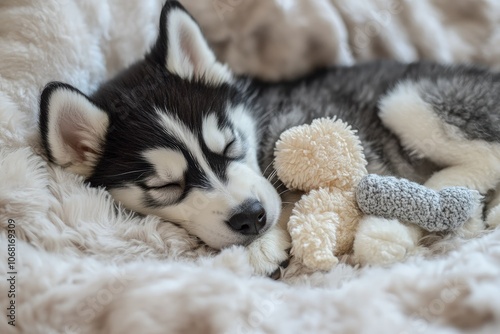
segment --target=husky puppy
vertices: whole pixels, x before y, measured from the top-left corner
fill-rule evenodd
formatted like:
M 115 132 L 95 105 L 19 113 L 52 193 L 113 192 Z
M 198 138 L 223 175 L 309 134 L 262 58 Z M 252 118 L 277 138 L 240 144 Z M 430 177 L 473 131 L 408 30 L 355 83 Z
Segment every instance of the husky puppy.
M 334 67 L 292 82 L 268 83 L 236 76 L 214 56 L 195 21 L 177 1 L 168 1 L 162 9 L 158 39 L 146 57 L 125 70 L 89 96 L 68 84 L 53 82 L 47 85 L 41 96 L 40 127 L 44 147 L 50 161 L 85 177 L 91 185 L 105 187 L 118 202 L 139 213 L 156 215 L 181 226 L 215 249 L 237 244 L 247 245 L 251 262 L 259 273 L 270 273 L 287 258 L 288 238 L 277 224 L 281 209 L 280 196 L 267 176 L 272 174 L 273 145 L 284 130 L 320 117 L 337 116 L 358 130 L 369 164 L 369 172 L 400 176 L 437 188 L 453 185 L 467 186 L 485 194 L 500 182 L 500 76 L 483 69 L 465 66 L 447 67 L 429 63 L 400 64 L 395 62 L 377 62 L 348 67 Z M 360 225 L 362 245 L 356 250 L 359 261 L 367 263 L 395 261 L 414 249 L 422 232 L 396 221 L 381 220 Z M 482 219 L 477 220 L 465 230 L 476 231 L 482 227 Z

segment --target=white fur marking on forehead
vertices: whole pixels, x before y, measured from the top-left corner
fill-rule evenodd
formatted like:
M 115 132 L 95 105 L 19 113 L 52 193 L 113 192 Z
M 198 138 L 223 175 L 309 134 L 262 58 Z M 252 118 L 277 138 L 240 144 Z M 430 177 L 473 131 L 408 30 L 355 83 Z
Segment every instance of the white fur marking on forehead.
M 226 82 L 232 82 L 233 77 L 231 72 L 228 67 L 218 62 L 215 56 L 208 45 L 199 27 L 188 14 L 179 9 L 173 9 L 168 16 L 168 28 L 167 69 L 185 79 L 201 79 L 208 83 L 218 84 Z
M 208 163 L 200 147 L 198 139 L 187 126 L 184 125 L 179 119 L 174 116 L 158 110 L 157 112 L 161 122 L 162 122 L 164 130 L 169 135 L 174 137 L 185 145 L 188 151 L 194 158 L 205 173 L 214 187 L 224 188 L 224 186 L 217 177 Z
M 230 110 L 228 115 L 232 123 L 237 130 L 245 136 L 248 147 L 247 148 L 248 151 L 247 158 L 249 162 L 255 170 L 260 170 L 257 160 L 257 131 L 255 122 L 253 118 L 245 107 L 241 105 L 239 105 Z
M 223 129 L 219 129 L 218 120 L 214 114 L 210 114 L 203 120 L 202 131 L 203 139 L 208 148 L 213 152 L 218 154 L 222 154 L 226 146 L 233 138 L 231 130 L 227 128 Z
M 255 122 L 253 118 L 245 107 L 241 105 L 237 105 L 228 111 L 228 115 L 234 126 L 242 133 L 254 144 L 256 143 L 256 127 Z
M 177 180 L 182 178 L 184 174 L 187 169 L 187 161 L 182 153 L 174 150 L 166 149 L 153 149 L 145 152 L 143 155 L 154 167 L 156 172 L 161 179 L 166 180 Z

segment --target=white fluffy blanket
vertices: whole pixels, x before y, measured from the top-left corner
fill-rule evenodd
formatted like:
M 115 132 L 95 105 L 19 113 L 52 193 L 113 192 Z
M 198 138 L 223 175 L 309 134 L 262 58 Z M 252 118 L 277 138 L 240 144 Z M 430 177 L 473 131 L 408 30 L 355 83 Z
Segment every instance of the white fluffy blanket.
M 41 156 L 36 124 L 39 92 L 49 80 L 63 80 L 89 93 L 103 80 L 140 57 L 155 38 L 161 0 L 0 0 L 0 269 L 1 333 L 432 333 L 499 333 L 500 322 L 500 228 L 471 241 L 448 240 L 441 243 L 445 251 L 440 255 L 414 257 L 388 268 L 356 268 L 343 264 L 328 273 L 307 274 L 293 265 L 282 282 L 253 276 L 244 248 L 235 247 L 216 254 L 180 229 L 155 217 L 138 217 L 122 209 L 102 190 L 88 188 L 81 179 L 45 162 Z M 249 73 L 272 79 L 295 76 L 317 66 L 380 57 L 390 57 L 407 61 L 425 57 L 445 62 L 475 61 L 494 66 L 500 65 L 500 3 L 495 0 L 344 1 L 339 0 L 184 0 L 185 4 L 199 21 L 219 56 L 239 73 Z

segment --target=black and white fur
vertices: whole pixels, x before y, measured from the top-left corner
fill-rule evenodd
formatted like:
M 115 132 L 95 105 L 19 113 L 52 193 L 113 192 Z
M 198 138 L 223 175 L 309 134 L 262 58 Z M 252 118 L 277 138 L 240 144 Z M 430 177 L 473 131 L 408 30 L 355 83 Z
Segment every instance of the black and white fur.
M 193 19 L 177 1 L 169 1 L 162 9 L 159 38 L 149 54 L 88 96 L 70 85 L 54 82 L 46 86 L 41 97 L 40 127 L 44 146 L 50 161 L 86 177 L 90 184 L 107 188 L 114 197 L 130 209 L 143 214 L 153 214 L 180 225 L 212 247 L 221 248 L 236 244 L 248 245 L 250 259 L 259 272 L 271 272 L 286 258 L 289 245 L 286 235 L 276 224 L 280 214 L 281 202 L 277 191 L 263 174 L 263 169 L 272 165 L 274 144 L 283 130 L 325 116 L 337 116 L 357 129 L 369 162 L 370 172 L 400 176 L 437 188 L 453 185 L 469 186 L 485 194 L 500 182 L 500 76 L 483 69 L 465 66 L 447 67 L 429 63 L 401 64 L 390 61 L 327 69 L 293 82 L 267 83 L 235 76 L 226 66 L 217 61 Z M 416 246 L 422 232 L 395 221 L 379 220 L 375 230 L 373 221 L 361 223 L 356 252 L 360 262 L 387 262 L 400 258 Z M 477 219 L 465 229 L 472 231 L 482 228 Z M 264 174 L 271 175 L 271 167 Z

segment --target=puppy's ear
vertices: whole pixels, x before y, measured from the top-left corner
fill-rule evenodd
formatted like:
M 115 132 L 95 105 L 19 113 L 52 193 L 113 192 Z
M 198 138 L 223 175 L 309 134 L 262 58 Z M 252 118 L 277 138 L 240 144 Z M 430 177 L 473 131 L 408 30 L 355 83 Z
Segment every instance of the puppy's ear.
M 53 82 L 46 86 L 41 97 L 39 126 L 41 131 L 43 145 L 51 162 L 53 162 L 74 172 L 89 177 L 101 153 L 103 143 L 109 124 L 108 115 L 91 102 L 88 97 L 73 87 L 64 83 Z
M 199 26 L 190 14 L 185 10 L 183 6 L 176 1 L 167 1 L 162 10 L 160 21 L 160 30 L 158 39 L 155 47 L 153 53 L 160 62 L 165 65 L 168 71 L 185 79 L 192 80 L 198 80 L 216 84 L 232 81 L 232 75 L 229 69 L 224 65 L 217 61 L 215 56 L 204 37 Z

